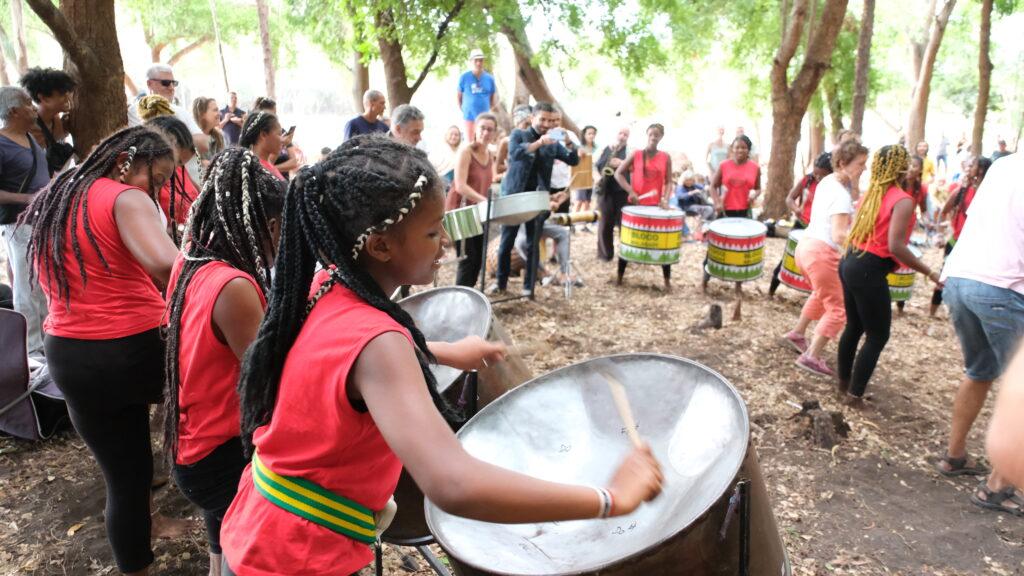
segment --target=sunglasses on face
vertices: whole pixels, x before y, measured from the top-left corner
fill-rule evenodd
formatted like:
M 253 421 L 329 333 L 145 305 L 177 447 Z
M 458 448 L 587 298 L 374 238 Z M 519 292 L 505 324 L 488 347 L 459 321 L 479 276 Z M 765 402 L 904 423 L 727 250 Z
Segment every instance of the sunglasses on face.
M 158 79 L 151 79 L 158 82 L 164 87 L 177 87 L 180 83 L 176 80 Z

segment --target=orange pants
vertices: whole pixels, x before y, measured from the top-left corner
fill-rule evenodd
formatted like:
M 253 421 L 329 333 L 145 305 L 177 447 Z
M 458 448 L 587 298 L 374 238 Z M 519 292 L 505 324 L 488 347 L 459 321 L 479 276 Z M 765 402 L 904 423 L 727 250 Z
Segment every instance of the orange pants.
M 814 333 L 831 339 L 836 338 L 845 325 L 846 319 L 843 291 L 838 270 L 840 258 L 840 253 L 823 241 L 812 238 L 804 238 L 799 244 L 795 253 L 796 262 L 812 287 L 812 294 L 805 303 L 801 313 L 801 317 L 819 321 Z

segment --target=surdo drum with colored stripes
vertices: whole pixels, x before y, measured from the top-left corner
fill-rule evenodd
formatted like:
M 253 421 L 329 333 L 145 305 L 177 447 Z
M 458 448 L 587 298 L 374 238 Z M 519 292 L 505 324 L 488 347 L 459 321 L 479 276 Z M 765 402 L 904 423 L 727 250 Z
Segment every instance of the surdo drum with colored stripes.
M 779 279 L 782 284 L 799 291 L 808 293 L 812 291 L 811 284 L 803 274 L 795 259 L 795 251 L 804 234 L 804 230 L 793 230 L 788 233 L 788 238 L 784 253 L 782 267 L 779 273 Z
M 680 260 L 680 248 L 684 217 L 684 212 L 677 210 L 663 210 L 654 206 L 631 206 L 623 208 L 620 235 L 619 256 L 624 260 L 646 264 L 672 265 Z
M 902 264 L 897 261 L 898 265 L 897 269 L 887 275 L 887 279 L 889 287 L 891 300 L 897 302 L 904 302 L 909 300 L 912 294 L 916 278 L 916 271 Z M 908 246 L 909 250 L 913 253 L 915 257 L 921 258 L 922 252 L 914 246 Z
M 712 276 L 725 281 L 744 282 L 759 278 L 763 271 L 764 247 L 768 228 L 762 223 L 755 220 L 743 218 L 724 218 L 710 222 L 707 236 L 708 244 L 706 271 Z

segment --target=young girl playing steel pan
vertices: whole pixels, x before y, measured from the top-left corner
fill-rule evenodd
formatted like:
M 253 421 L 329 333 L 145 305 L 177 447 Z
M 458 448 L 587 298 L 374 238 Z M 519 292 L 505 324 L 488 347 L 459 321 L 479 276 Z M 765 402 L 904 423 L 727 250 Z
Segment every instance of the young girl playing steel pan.
M 427 364 L 434 360 L 469 370 L 501 356 L 504 350 L 479 340 L 429 347 L 408 314 L 386 296 L 401 285 L 430 283 L 449 242 L 442 228 L 443 202 L 441 182 L 424 153 L 386 138 L 364 137 L 350 140 L 318 164 L 300 171 L 287 193 L 275 279 L 266 316 L 244 361 L 240 383 L 243 441 L 254 452 L 252 464 L 244 471 L 237 495 L 224 520 L 221 537 L 226 569 L 238 574 L 350 574 L 371 562 L 375 512 L 383 509 L 396 486 L 403 464 L 427 497 L 447 512 L 485 521 L 517 523 L 591 518 L 628 513 L 659 493 L 663 475 L 648 448 L 629 454 L 605 489 L 541 481 L 476 460 L 461 447 L 441 413 L 446 410 Z M 325 269 L 313 280 L 317 263 Z
M 169 280 L 165 362 L 166 392 L 165 446 L 173 460 L 174 481 L 188 499 L 203 510 L 209 544 L 212 576 L 220 574 L 221 552 L 219 541 L 221 521 L 231 502 L 246 463 L 239 434 L 240 415 L 236 391 L 242 355 L 255 338 L 266 305 L 265 294 L 269 291 L 285 188 L 284 183 L 268 172 L 251 151 L 234 146 L 215 157 L 209 167 L 202 194 L 194 202 L 187 235 Z

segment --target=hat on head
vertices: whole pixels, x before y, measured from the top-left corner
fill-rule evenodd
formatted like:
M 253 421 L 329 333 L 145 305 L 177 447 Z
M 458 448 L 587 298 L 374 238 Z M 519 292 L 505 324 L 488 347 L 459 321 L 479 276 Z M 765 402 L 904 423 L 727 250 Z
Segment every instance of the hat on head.
M 469 57 L 470 60 L 483 59 L 485 58 L 484 52 L 480 49 L 473 49 Z

